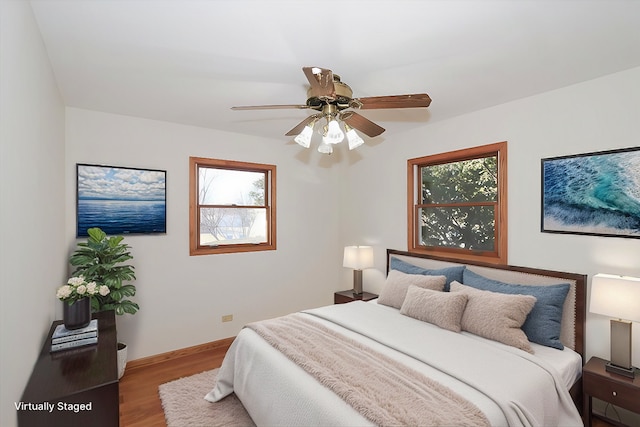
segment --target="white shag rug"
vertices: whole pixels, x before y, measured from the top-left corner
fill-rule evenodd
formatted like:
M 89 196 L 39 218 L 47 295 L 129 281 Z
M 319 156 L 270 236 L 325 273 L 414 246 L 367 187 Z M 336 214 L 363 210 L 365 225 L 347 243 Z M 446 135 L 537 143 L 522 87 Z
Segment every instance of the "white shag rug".
M 256 427 L 240 401 L 234 394 L 228 396 L 218 403 L 207 402 L 203 397 L 214 387 L 218 369 L 214 369 L 166 383 L 159 386 L 159 393 L 168 427 L 216 427 L 220 426 L 249 427 Z

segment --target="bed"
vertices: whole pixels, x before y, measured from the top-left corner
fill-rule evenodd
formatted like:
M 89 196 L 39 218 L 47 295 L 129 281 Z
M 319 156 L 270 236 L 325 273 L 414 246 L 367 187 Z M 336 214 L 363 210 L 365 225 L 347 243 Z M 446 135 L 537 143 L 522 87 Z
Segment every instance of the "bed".
M 358 425 L 465 425 L 520 426 L 582 425 L 578 409 L 581 393 L 581 375 L 584 353 L 585 297 L 586 275 L 514 266 L 500 266 L 465 261 L 458 262 L 420 254 L 387 249 L 387 280 L 378 300 L 327 306 L 248 325 L 237 336 L 225 357 L 214 388 L 204 398 L 214 403 L 234 392 L 257 425 L 353 426 Z

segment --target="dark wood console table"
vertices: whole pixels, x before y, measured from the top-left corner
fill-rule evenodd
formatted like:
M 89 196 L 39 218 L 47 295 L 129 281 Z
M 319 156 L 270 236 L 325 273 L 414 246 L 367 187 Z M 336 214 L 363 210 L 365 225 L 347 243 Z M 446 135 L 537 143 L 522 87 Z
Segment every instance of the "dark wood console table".
M 51 338 L 54 328 L 63 321 L 57 321 L 53 323 L 20 401 L 22 408 L 16 408 L 19 426 L 64 426 L 77 425 L 114 427 L 119 425 L 119 393 L 117 367 L 117 342 L 115 316 L 113 311 L 94 313 L 92 317 L 98 319 L 98 344 L 54 353 L 50 353 Z

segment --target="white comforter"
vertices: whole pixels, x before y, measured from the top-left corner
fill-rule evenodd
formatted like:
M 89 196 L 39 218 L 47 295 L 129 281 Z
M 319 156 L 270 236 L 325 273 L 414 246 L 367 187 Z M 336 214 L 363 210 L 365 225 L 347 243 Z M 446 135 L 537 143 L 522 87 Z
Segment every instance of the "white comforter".
M 354 302 L 305 311 L 308 315 L 327 326 L 362 342 L 367 342 L 373 348 L 398 360 L 451 388 L 481 409 L 494 426 L 581 426 L 582 422 L 565 386 L 553 368 L 534 356 L 514 348 L 467 334 L 457 334 L 399 314 L 398 310 L 376 304 Z M 257 425 L 324 425 L 341 426 L 372 425 L 369 421 L 259 337 L 255 332 L 245 328 L 240 333 L 230 348 L 220 369 L 216 386 L 205 398 L 213 403 L 234 391 Z

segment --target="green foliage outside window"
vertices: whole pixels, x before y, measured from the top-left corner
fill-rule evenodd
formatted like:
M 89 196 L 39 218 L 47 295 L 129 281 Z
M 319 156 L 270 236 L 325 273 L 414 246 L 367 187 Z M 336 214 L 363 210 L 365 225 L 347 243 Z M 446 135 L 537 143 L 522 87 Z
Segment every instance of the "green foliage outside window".
M 420 167 L 421 184 L 420 225 L 421 245 L 460 248 L 471 250 L 490 251 L 495 250 L 495 226 L 497 194 L 497 156 L 486 157 Z

